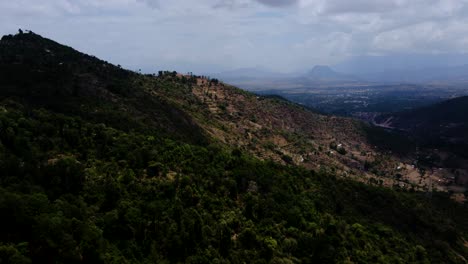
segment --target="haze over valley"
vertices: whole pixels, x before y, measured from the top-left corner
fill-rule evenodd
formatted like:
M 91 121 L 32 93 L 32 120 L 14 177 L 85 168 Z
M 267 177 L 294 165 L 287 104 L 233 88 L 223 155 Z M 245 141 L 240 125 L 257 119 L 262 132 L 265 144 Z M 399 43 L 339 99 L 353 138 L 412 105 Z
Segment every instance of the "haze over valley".
M 282 96 L 292 101 L 318 110 L 327 113 L 348 116 L 352 116 L 366 120 L 368 117 L 383 113 L 407 110 L 461 96 L 468 95 L 468 66 L 458 66 L 412 70 L 390 70 L 385 72 L 356 75 L 338 72 L 327 66 L 316 66 L 306 73 L 299 73 L 286 75 L 252 69 L 230 71 L 211 75 L 248 90 L 260 94 L 273 94 Z

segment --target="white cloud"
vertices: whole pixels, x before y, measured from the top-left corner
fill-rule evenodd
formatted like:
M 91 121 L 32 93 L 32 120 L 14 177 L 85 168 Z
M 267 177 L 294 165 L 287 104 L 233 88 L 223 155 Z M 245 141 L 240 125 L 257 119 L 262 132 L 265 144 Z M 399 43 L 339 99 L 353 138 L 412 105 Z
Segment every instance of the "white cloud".
M 265 5 L 276 7 L 290 6 L 295 5 L 298 3 L 298 0 L 256 0 L 256 1 Z
M 374 39 L 372 44 L 374 49 L 378 51 L 397 52 L 428 53 L 443 53 L 455 50 L 461 53 L 466 51 L 465 40 L 454 36 L 464 36 L 468 35 L 468 21 L 442 22 L 427 22 L 380 33 Z
M 259 65 L 285 71 L 311 67 L 315 64 L 331 64 L 352 56 L 371 54 L 414 53 L 466 52 L 468 27 L 468 0 L 248 0 L 199 0 L 195 1 L 177 0 L 166 1 L 152 0 L 18 0 L 0 2 L 0 34 L 14 33 L 19 27 L 31 30 L 97 56 L 128 67 L 153 69 L 170 68 L 198 71 L 214 71 L 219 68 L 232 68 Z

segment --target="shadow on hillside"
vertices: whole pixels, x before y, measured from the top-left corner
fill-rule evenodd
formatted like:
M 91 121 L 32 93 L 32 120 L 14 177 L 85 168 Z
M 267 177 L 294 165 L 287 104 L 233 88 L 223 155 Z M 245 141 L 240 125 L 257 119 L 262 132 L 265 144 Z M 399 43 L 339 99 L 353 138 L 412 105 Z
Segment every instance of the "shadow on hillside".
M 365 124 L 367 125 L 363 125 L 363 130 L 369 143 L 374 146 L 383 151 L 387 152 L 391 151 L 391 152 L 401 156 L 406 156 L 412 153 L 416 150 L 417 144 L 407 135 L 402 132 L 398 131 L 388 130 L 382 128 L 369 125 Z

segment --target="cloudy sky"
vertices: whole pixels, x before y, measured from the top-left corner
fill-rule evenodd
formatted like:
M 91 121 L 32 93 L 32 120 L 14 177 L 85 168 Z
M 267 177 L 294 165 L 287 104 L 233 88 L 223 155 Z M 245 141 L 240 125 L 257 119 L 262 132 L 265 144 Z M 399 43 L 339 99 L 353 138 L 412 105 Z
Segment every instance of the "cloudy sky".
M 319 64 L 336 65 L 355 57 L 384 56 L 442 56 L 454 57 L 468 52 L 468 0 L 164 0 L 18 0 L 12 1 L 0 0 L 0 35 L 16 32 L 18 28 L 28 29 L 77 49 L 131 69 L 141 68 L 145 71 L 154 71 L 160 69 L 174 69 L 179 71 L 214 72 L 246 67 L 259 67 L 284 72 L 299 71 Z

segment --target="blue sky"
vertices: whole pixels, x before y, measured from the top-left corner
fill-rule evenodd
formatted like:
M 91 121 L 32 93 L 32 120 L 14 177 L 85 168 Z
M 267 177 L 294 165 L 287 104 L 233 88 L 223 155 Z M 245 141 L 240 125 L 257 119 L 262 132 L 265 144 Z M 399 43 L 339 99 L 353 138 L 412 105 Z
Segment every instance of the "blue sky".
M 426 56 L 445 58 L 462 56 L 468 52 L 468 0 L 222 0 L 172 0 L 168 1 L 148 0 L 16 0 L 0 2 L 0 34 L 8 34 L 16 32 L 18 28 L 28 29 L 77 49 L 131 69 L 141 69 L 151 72 L 161 69 L 200 72 L 214 72 L 247 67 L 260 67 L 282 72 L 289 72 L 307 70 L 318 64 L 336 65 L 357 58 L 373 56 L 387 56 L 420 58 Z

